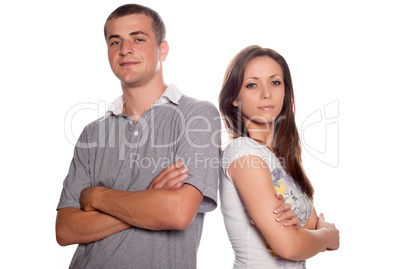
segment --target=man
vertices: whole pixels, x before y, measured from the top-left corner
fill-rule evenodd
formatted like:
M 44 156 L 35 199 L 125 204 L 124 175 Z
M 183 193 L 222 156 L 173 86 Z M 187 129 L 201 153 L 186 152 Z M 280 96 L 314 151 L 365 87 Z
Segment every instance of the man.
M 78 141 L 57 209 L 56 236 L 60 245 L 79 244 L 69 268 L 196 268 L 196 253 L 200 240 L 205 213 L 216 208 L 220 144 L 220 115 L 212 104 L 195 100 L 182 94 L 174 85 L 165 86 L 162 73 L 162 63 L 168 55 L 169 47 L 166 41 L 164 24 L 156 12 L 144 6 L 132 4 L 119 7 L 108 18 L 105 25 L 105 36 L 108 48 L 108 56 L 111 69 L 121 82 L 123 94 L 112 105 L 105 117 L 86 126 Z

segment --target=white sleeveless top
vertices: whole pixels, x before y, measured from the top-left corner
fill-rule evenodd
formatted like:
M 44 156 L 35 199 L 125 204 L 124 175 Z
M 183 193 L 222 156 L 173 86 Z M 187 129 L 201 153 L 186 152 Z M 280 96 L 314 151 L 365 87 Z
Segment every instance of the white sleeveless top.
M 279 159 L 265 146 L 261 145 L 251 138 L 245 137 L 233 139 L 223 152 L 221 167 L 221 171 L 219 189 L 220 193 L 221 209 L 224 219 L 226 229 L 235 254 L 234 268 L 305 268 L 305 261 L 301 261 L 297 262 L 284 259 L 274 253 L 256 226 L 251 224 L 249 216 L 237 190 L 234 183 L 228 174 L 228 167 L 236 160 L 247 155 L 254 155 L 263 159 L 270 170 L 273 183 L 277 192 L 284 196 L 286 203 L 290 204 L 292 209 L 301 223 L 302 227 L 307 223 L 311 216 L 313 211 L 313 204 L 288 174 L 284 170 L 280 163 Z

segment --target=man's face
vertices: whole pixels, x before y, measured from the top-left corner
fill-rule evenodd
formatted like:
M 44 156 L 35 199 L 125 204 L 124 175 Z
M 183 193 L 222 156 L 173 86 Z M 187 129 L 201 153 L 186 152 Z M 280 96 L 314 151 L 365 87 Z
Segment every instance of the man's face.
M 109 21 L 106 26 L 106 38 L 108 49 L 108 56 L 111 69 L 121 82 L 123 86 L 130 87 L 135 87 L 144 86 L 153 79 L 158 72 L 161 72 L 161 63 L 165 60 L 167 53 L 167 44 L 164 40 L 159 48 L 152 27 L 152 19 L 146 15 L 140 14 L 135 14 L 122 17 Z

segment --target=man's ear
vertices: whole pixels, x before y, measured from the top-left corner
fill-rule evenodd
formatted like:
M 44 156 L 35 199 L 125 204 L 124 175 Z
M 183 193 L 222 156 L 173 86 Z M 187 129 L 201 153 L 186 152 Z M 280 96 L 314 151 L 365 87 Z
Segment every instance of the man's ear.
M 167 41 L 165 40 L 163 40 L 160 45 L 160 62 L 164 62 L 166 60 L 169 50 L 169 46 Z

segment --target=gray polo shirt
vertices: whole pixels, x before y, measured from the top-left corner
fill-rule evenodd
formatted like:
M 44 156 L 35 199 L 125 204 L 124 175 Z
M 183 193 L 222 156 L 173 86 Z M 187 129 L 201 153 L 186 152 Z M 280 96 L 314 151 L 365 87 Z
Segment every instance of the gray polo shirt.
M 211 103 L 194 99 L 181 94 L 174 85 L 170 85 L 155 105 L 145 112 L 137 124 L 121 113 L 124 103 L 122 97 L 118 98 L 111 107 L 106 116 L 87 125 L 78 140 L 69 172 L 63 184 L 63 188 L 57 209 L 69 207 L 80 208 L 79 199 L 81 190 L 89 186 L 100 186 L 127 191 L 137 191 L 146 189 L 154 178 L 166 166 L 179 160 L 184 160 L 189 169 L 189 178 L 184 182 L 195 187 L 205 196 L 194 220 L 186 230 L 182 231 L 167 230 L 163 231 L 152 231 L 133 227 L 125 230 L 93 243 L 79 245 L 69 268 L 196 268 L 196 254 L 199 244 L 203 225 L 204 213 L 214 210 L 217 205 L 217 192 L 220 146 L 220 119 L 218 111 Z

